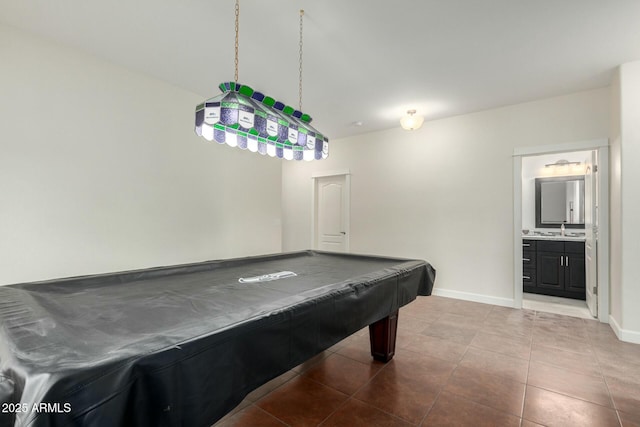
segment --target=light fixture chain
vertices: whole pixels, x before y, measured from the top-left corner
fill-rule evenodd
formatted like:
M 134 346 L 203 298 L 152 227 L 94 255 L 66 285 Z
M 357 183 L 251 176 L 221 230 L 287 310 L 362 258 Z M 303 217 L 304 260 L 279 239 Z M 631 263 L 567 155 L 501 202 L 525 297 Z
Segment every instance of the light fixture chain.
M 303 20 L 304 10 L 300 9 L 300 22 L 299 45 L 299 111 L 302 111 L 302 99 L 303 77 Z
M 238 66 L 239 60 L 238 62 L 239 42 L 239 14 L 240 10 L 239 5 L 239 0 L 236 0 L 235 5 L 235 78 L 235 82 L 238 82 Z

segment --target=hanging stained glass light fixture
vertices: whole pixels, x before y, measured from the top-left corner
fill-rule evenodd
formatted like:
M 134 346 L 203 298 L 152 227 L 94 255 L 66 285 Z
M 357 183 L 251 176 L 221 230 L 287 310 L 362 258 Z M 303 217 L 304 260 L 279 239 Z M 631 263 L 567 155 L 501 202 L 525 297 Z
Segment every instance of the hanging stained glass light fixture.
M 300 10 L 299 109 L 295 109 L 246 85 L 238 84 L 238 39 L 239 17 L 239 0 L 236 0 L 235 11 L 235 81 L 221 83 L 219 87 L 222 93 L 198 105 L 195 114 L 195 132 L 207 140 L 275 157 L 291 160 L 319 160 L 328 157 L 328 138 L 311 126 L 311 116 L 302 112 L 302 85 L 303 19 L 304 11 Z

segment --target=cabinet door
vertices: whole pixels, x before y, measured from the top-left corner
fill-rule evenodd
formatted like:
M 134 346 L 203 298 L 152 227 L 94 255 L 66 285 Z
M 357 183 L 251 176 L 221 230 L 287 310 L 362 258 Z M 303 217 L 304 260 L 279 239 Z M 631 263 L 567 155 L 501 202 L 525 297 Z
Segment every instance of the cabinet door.
M 575 292 L 584 292 L 585 290 L 586 277 L 585 258 L 584 254 L 574 254 L 567 253 L 565 256 L 565 290 Z
M 565 272 L 564 266 L 563 253 L 551 252 L 537 252 L 537 286 L 541 288 L 564 290 Z

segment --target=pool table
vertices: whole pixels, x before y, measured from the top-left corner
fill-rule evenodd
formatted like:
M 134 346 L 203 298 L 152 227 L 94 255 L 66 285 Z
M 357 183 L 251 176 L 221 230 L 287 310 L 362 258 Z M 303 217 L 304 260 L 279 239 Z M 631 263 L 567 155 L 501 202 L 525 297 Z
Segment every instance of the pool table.
M 296 252 L 207 262 L 21 284 L 0 287 L 0 425 L 59 426 L 209 426 L 237 405 L 251 391 L 369 324 L 372 356 L 386 362 L 393 356 L 398 309 L 421 295 L 430 295 L 436 272 L 426 261 L 373 256 L 307 251 Z

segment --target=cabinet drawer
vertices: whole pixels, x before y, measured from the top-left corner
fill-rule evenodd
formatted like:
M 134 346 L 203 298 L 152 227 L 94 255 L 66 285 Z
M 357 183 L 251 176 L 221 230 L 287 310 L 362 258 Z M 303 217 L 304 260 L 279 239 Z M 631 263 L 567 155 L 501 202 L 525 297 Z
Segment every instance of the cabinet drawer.
M 523 284 L 526 285 L 531 286 L 535 286 L 536 284 L 536 270 L 531 268 L 523 268 Z
M 569 253 L 573 253 L 580 254 L 584 255 L 585 251 L 585 243 L 583 242 L 578 242 L 568 241 L 566 242 L 565 243 L 565 252 Z
M 565 241 L 546 241 L 542 240 L 537 242 L 537 250 L 540 252 L 565 252 Z
M 523 251 L 530 250 L 536 251 L 536 245 L 537 241 L 535 240 L 533 240 L 523 239 L 522 243 Z
M 535 269 L 529 268 L 523 268 L 523 273 L 522 277 L 523 289 L 524 292 L 531 292 L 535 293 L 538 292 L 537 287 L 536 273 Z
M 523 268 L 532 267 L 530 268 L 535 268 L 536 264 L 536 252 L 524 251 L 522 260 Z

